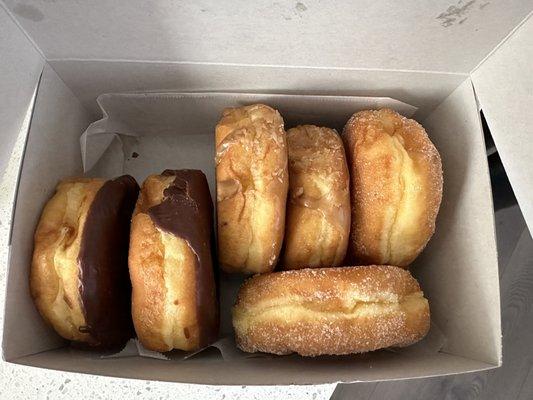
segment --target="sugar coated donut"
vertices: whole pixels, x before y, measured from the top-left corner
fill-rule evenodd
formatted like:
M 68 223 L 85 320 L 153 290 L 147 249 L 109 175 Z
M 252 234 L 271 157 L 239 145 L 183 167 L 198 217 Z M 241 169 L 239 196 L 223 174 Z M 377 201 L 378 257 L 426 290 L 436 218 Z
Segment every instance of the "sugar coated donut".
M 428 301 L 424 297 L 417 282 L 407 270 L 391 266 L 366 266 L 293 270 L 253 276 L 241 286 L 233 312 L 233 323 L 237 346 L 245 352 L 264 352 L 278 354 L 297 353 L 304 356 L 335 355 L 365 352 L 392 346 L 403 347 L 414 343 L 423 338 L 428 331 L 430 318 Z

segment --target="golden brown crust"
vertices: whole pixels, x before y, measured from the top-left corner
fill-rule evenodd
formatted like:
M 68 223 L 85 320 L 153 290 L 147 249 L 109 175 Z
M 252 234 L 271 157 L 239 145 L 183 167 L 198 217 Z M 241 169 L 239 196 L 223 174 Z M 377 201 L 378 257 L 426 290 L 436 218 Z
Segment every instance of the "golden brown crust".
M 265 352 L 277 354 L 287 354 L 295 352 L 305 356 L 358 353 L 393 346 L 407 346 L 423 338 L 429 329 L 429 306 L 416 281 L 406 270 L 390 266 L 369 266 L 294 270 L 255 276 L 246 281 L 241 288 L 233 312 L 233 322 L 237 345 L 243 350 L 249 352 Z
M 351 179 L 352 222 L 351 237 L 348 253 L 353 262 L 364 264 L 391 264 L 405 267 L 409 265 L 424 248 L 435 230 L 435 222 L 442 196 L 442 168 L 439 153 L 429 139 L 423 127 L 414 120 L 408 119 L 389 109 L 376 110 L 355 113 L 345 126 L 343 134 Z
M 348 244 L 350 225 L 349 179 L 343 143 L 336 131 L 311 125 L 304 125 L 288 130 L 287 135 L 289 162 L 289 193 L 287 207 L 285 242 L 280 264 L 286 269 L 298 269 L 308 267 L 338 266 L 343 262 Z
M 150 349 L 168 349 L 162 334 L 154 333 L 162 330 L 164 306 L 166 291 L 164 280 L 163 258 L 164 250 L 159 233 L 147 214 L 136 214 L 133 216 L 130 236 L 129 265 L 130 277 L 132 284 L 132 316 L 137 336 L 144 346 Z
M 79 271 L 78 258 L 83 230 L 89 209 L 98 191 L 104 183 L 103 179 L 71 178 L 60 182 L 53 197 L 47 203 L 44 208 L 34 235 L 34 249 L 30 274 L 30 291 L 37 308 L 45 320 L 64 338 L 72 341 L 83 342 L 91 344 L 94 340 L 88 333 L 80 332 L 87 325 L 84 314 L 79 288 Z
M 224 110 L 222 118 L 216 128 L 216 170 L 217 192 L 217 213 L 219 264 L 225 272 L 258 273 L 272 271 L 277 262 L 283 239 L 285 224 L 285 210 L 288 182 L 286 141 L 282 118 L 277 111 L 265 105 L 258 104 L 249 106 Z
M 174 176 L 152 175 L 147 178 L 143 184 L 133 216 L 130 238 L 129 265 L 132 288 L 132 315 L 136 333 L 141 343 L 148 349 L 164 352 L 174 349 L 193 350 L 199 348 L 201 335 L 197 313 L 196 268 L 196 255 L 186 240 L 164 231 L 155 225 L 148 212 L 150 208 L 161 203 L 164 197 L 163 192 L 174 180 Z

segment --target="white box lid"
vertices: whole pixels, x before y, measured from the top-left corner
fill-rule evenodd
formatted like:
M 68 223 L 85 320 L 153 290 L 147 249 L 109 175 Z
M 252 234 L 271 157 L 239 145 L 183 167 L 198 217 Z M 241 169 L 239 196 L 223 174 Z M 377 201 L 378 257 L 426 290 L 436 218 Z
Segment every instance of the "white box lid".
M 498 2 L 487 0 L 433 0 L 428 2 L 384 0 L 335 1 L 305 0 L 281 1 L 259 0 L 204 1 L 200 2 L 168 0 L 149 1 L 141 0 L 44 1 L 40 0 L 4 0 L 6 6 L 48 59 L 113 59 L 182 62 L 227 63 L 296 66 L 309 66 L 321 68 L 358 68 L 435 71 L 469 73 L 533 8 L 532 1 L 516 0 Z
M 533 18 L 527 18 L 472 74 L 472 78 L 477 97 L 485 116 L 497 149 L 529 229 L 533 233 Z

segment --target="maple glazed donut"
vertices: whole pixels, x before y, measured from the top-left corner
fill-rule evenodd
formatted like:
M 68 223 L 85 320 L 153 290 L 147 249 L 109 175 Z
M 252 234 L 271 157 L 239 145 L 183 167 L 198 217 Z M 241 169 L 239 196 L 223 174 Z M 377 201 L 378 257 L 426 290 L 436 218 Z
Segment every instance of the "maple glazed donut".
M 129 256 L 129 268 L 132 285 L 132 316 L 138 339 L 148 349 L 163 352 L 177 349 L 189 351 L 201 348 L 216 340 L 218 332 L 218 305 L 212 259 L 213 206 L 206 177 L 200 170 L 166 170 L 160 175 L 151 175 L 144 182 L 133 214 Z
M 336 355 L 365 352 L 393 346 L 402 347 L 415 343 L 424 337 L 429 329 L 430 320 L 429 305 L 416 281 L 406 269 L 390 266 L 367 266 L 361 267 L 316 268 L 286 271 L 257 275 L 247 280 L 240 289 L 233 311 L 233 323 L 237 346 L 245 352 L 263 352 L 281 355 L 295 353 L 305 356 Z
M 44 208 L 34 236 L 34 250 L 30 274 L 30 288 L 33 299 L 43 318 L 65 339 L 92 347 L 111 348 L 122 345 L 134 335 L 130 309 L 131 299 L 131 289 L 127 264 L 130 221 L 139 188 L 133 177 L 125 175 L 112 180 L 81 178 L 65 179 L 58 184 L 55 193 Z
M 351 236 L 348 253 L 350 262 L 360 264 L 387 264 L 406 267 L 418 256 L 434 233 L 437 214 L 441 203 L 443 181 L 441 160 L 438 152 L 422 126 L 412 119 L 408 119 L 389 109 L 362 111 L 353 115 L 344 128 L 343 135 L 351 179 L 351 197 L 352 209 Z
M 286 138 L 283 119 L 277 111 L 265 105 L 256 104 L 237 108 L 229 108 L 224 110 L 215 132 L 216 154 L 217 214 L 218 242 L 218 260 L 221 268 L 228 273 L 260 273 L 272 271 L 277 263 L 283 240 L 285 225 L 285 212 L 288 183 Z
M 287 138 L 289 161 L 289 192 L 287 206 L 285 242 L 280 263 L 284 269 L 297 269 L 307 267 L 332 267 L 341 265 L 345 257 L 348 243 L 350 227 L 350 212 L 349 179 L 343 143 L 337 132 L 331 129 L 309 125 L 304 125 L 287 130 Z

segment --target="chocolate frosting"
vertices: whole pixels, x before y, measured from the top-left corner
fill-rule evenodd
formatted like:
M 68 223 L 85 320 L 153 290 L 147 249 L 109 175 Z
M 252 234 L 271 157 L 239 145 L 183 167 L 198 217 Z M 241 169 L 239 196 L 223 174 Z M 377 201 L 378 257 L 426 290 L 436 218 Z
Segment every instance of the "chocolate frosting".
M 78 258 L 80 272 L 79 281 L 81 298 L 87 326 L 79 328 L 91 335 L 92 341 L 91 345 L 103 348 L 113 348 L 122 345 L 133 336 L 134 331 L 131 316 L 131 287 L 128 268 L 128 254 L 130 221 L 140 188 L 133 177 L 125 175 L 115 179 L 107 181 L 98 191 L 89 209 L 86 221 L 84 225 Z
M 173 181 L 163 192 L 164 199 L 161 203 L 148 209 L 147 213 L 158 228 L 186 241 L 196 256 L 196 290 L 197 320 L 199 328 L 199 347 L 203 347 L 217 339 L 219 321 L 217 297 L 212 259 L 213 206 L 206 177 L 200 170 L 165 170 L 161 175 L 176 177 Z

